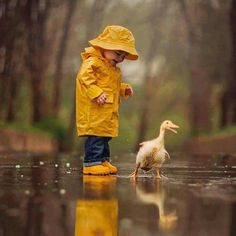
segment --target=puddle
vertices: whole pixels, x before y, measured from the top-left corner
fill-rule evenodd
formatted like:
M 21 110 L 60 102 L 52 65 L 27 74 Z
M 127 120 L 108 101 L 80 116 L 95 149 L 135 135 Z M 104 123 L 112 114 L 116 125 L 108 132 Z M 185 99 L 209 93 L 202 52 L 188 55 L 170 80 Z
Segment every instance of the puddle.
M 130 180 L 129 175 L 133 170 L 135 162 L 118 162 L 119 174 L 116 176 L 81 176 L 81 161 L 72 156 L 55 157 L 39 156 L 27 156 L 19 157 L 15 156 L 7 158 L 0 158 L 0 235 L 34 235 L 56 236 L 65 235 L 81 236 L 98 235 L 114 235 L 125 236 L 140 235 L 144 236 L 159 235 L 213 235 L 236 235 L 236 227 L 234 223 L 236 219 L 236 171 L 235 164 L 231 166 L 205 165 L 196 164 L 188 162 L 176 162 L 166 165 L 162 169 L 163 178 L 159 181 L 152 172 L 145 173 L 141 171 L 136 182 Z

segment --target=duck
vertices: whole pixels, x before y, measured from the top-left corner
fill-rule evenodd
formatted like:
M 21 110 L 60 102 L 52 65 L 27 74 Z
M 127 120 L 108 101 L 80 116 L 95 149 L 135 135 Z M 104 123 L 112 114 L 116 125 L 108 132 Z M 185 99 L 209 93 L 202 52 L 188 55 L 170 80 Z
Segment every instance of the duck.
M 168 159 L 170 160 L 170 156 L 168 152 L 167 152 L 165 148 L 164 141 L 165 131 L 168 130 L 173 131 L 171 132 L 177 133 L 177 128 L 178 130 L 179 126 L 175 124 L 170 120 L 166 120 L 161 123 L 160 128 L 159 136 L 157 138 L 147 141 L 145 141 L 139 144 L 140 147 L 138 152 L 136 156 L 136 167 L 134 171 L 130 175 L 130 177 L 134 179 L 138 176 L 138 172 L 139 168 L 140 168 L 145 171 L 150 171 L 148 170 L 155 169 L 156 171 L 156 176 L 159 180 L 161 178 L 160 171 L 160 169 L 163 163 Z

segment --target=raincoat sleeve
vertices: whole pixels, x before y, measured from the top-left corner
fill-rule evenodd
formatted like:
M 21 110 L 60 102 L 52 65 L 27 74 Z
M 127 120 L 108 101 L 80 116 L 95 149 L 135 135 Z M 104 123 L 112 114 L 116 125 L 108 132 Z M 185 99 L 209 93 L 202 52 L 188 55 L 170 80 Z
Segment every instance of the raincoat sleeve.
M 78 79 L 80 80 L 83 85 L 85 85 L 87 94 L 88 96 L 91 100 L 97 97 L 102 93 L 103 93 L 103 90 L 98 86 L 97 85 L 96 71 L 97 69 L 96 62 L 92 60 L 88 60 L 83 63 L 81 69 L 80 74 Z
M 132 87 L 127 83 L 121 83 L 120 88 L 120 96 L 127 97 L 129 97 L 125 95 L 125 89 L 129 87 Z

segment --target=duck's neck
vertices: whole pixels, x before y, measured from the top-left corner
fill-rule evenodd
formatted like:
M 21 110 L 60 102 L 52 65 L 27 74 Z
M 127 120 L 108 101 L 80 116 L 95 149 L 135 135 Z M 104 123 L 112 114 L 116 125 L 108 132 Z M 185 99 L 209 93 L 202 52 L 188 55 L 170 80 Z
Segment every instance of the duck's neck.
M 162 129 L 160 128 L 159 136 L 156 138 L 156 143 L 157 141 L 158 145 L 160 145 L 164 146 L 164 141 L 165 129 Z

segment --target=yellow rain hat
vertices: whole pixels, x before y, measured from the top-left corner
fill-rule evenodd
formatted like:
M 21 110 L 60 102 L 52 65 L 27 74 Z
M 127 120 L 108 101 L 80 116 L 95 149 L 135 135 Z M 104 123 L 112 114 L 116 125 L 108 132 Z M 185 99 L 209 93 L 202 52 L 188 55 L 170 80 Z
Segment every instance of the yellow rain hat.
M 133 35 L 127 28 L 120 26 L 116 25 L 112 25 L 106 27 L 103 32 L 94 39 L 90 40 L 89 42 L 92 46 L 97 47 L 98 47 L 109 50 L 120 50 L 124 51 L 128 53 L 125 58 L 131 60 L 137 60 L 138 58 L 138 54 L 135 48 L 135 40 Z

